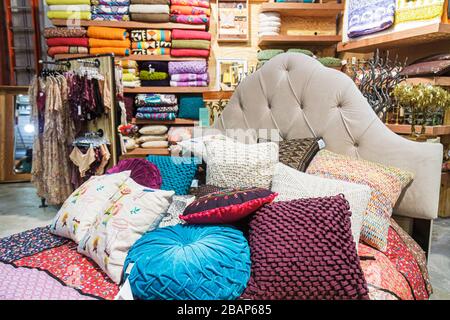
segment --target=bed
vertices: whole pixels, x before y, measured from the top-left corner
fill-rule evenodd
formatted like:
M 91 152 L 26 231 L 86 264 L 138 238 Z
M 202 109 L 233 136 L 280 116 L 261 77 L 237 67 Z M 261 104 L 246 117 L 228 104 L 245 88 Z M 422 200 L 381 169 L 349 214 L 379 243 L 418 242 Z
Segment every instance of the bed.
M 362 243 L 358 245 L 358 253 L 368 286 L 370 299 L 397 300 L 428 299 L 432 291 L 426 265 L 426 253 L 429 249 L 429 238 L 433 219 L 437 216 L 442 155 L 442 146 L 438 144 L 411 142 L 392 133 L 377 117 L 351 80 L 345 74 L 325 67 L 315 60 L 301 54 L 282 54 L 272 59 L 259 70 L 241 83 L 233 95 L 228 105 L 213 126 L 223 131 L 239 129 L 252 132 L 257 136 L 267 135 L 266 129 L 273 129 L 284 139 L 322 136 L 326 144 L 326 148 L 334 152 L 361 158 L 407 169 L 415 173 L 415 179 L 404 192 L 397 205 L 395 215 L 413 222 L 412 234 L 416 241 L 393 219 L 389 230 L 388 249 L 382 253 Z M 94 262 L 77 252 L 75 243 L 51 234 L 48 227 L 32 229 L 0 240 L 0 268 L 14 276 L 30 269 L 39 271 L 39 279 L 55 293 L 55 287 L 60 287 L 60 294 L 50 296 L 56 299 L 114 299 L 119 289 Z M 8 296 L 0 294 L 0 299 L 11 298 L 24 299 L 28 298 L 43 299 L 49 296 L 40 291 L 30 297 L 28 291 L 20 295 L 19 286 L 25 287 L 31 283 L 17 283 L 5 277 L 0 277 L 0 292 L 10 292 Z M 70 288 L 76 291 L 68 292 L 62 288 Z

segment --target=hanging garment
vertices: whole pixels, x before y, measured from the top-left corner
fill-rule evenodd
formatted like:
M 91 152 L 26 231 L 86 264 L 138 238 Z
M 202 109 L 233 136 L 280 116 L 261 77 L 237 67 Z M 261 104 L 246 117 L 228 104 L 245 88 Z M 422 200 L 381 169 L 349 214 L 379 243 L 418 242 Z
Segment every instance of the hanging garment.
M 90 147 L 84 155 L 77 146 L 75 146 L 72 151 L 69 157 L 75 165 L 79 168 L 80 176 L 84 177 L 86 173 L 90 168 L 91 164 L 96 160 L 96 157 L 95 152 L 93 147 Z

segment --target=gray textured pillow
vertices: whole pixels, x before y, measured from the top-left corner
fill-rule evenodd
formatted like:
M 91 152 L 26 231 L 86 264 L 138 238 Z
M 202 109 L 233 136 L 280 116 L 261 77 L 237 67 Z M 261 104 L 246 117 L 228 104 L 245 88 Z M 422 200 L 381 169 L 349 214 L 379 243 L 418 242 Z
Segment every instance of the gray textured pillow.
M 352 214 L 351 219 L 351 225 L 352 233 L 355 243 L 358 243 L 364 214 L 371 196 L 371 190 L 369 186 L 346 182 L 346 181 L 326 179 L 301 172 L 283 164 L 279 163 L 275 167 L 275 171 L 271 190 L 279 194 L 275 201 L 286 201 L 295 199 L 334 196 L 342 193 L 349 203 Z

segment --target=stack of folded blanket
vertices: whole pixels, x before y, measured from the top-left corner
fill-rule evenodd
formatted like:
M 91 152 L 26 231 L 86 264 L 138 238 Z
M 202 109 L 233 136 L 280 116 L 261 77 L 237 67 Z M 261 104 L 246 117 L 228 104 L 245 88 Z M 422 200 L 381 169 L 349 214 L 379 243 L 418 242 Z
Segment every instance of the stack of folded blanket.
M 170 21 L 175 23 L 196 24 L 202 24 L 207 25 L 209 22 L 209 18 L 211 13 L 209 0 L 171 0 L 170 13 Z
M 170 86 L 175 87 L 197 87 L 208 86 L 209 82 L 207 64 L 205 60 L 201 60 L 197 61 L 173 61 L 169 62 L 168 66 L 170 77 Z
M 81 28 L 45 28 L 44 35 L 48 48 L 47 54 L 51 57 L 53 57 L 57 54 L 69 54 L 76 53 L 87 54 L 89 50 L 88 49 L 88 39 L 86 36 L 86 30 Z
M 132 50 L 132 54 L 139 55 L 170 55 L 171 41 L 171 30 L 132 30 L 130 38 L 132 42 L 131 45 Z
M 91 13 L 90 0 L 45 0 L 48 6 L 47 17 L 50 19 L 55 19 L 78 20 L 91 20 Z
M 161 22 L 169 22 L 169 0 L 131 0 L 130 11 L 131 16 L 131 20 L 135 21 L 150 22 L 156 23 Z
M 280 34 L 281 22 L 281 18 L 279 13 L 277 12 L 263 12 L 259 14 L 259 18 L 258 35 L 259 37 L 264 36 L 276 36 Z
M 178 110 L 178 104 L 177 97 L 172 94 L 139 94 L 135 96 L 136 118 L 138 119 L 161 120 L 175 120 Z
M 139 77 L 139 71 L 137 62 L 133 60 L 123 60 L 121 61 L 122 71 L 122 82 L 124 87 L 140 87 L 141 83 Z
M 139 77 L 141 81 L 141 86 L 152 86 L 156 87 L 163 86 L 170 86 L 169 80 L 168 67 L 168 63 L 163 61 L 144 61 L 139 63 Z
M 141 148 L 167 148 L 169 144 L 168 141 L 168 136 L 167 132 L 169 127 L 162 125 L 149 125 L 142 127 L 139 131 L 140 137 L 136 139 L 136 143 L 140 145 Z
M 90 54 L 105 54 L 112 53 L 117 56 L 125 56 L 130 54 L 130 48 L 131 44 L 126 29 L 117 28 L 101 27 L 89 26 L 87 32 L 89 39 Z
M 188 30 L 174 29 L 172 32 L 172 48 L 171 55 L 175 57 L 203 57 L 208 58 L 210 51 L 211 33 L 204 31 L 196 31 Z
M 129 10 L 130 0 L 91 0 L 91 6 L 92 20 L 105 21 L 130 21 Z

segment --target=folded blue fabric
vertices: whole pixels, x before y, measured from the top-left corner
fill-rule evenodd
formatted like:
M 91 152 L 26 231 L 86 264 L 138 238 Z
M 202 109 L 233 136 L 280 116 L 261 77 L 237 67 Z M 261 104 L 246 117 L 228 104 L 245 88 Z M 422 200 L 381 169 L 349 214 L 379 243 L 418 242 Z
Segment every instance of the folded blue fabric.
M 180 118 L 184 118 L 198 120 L 199 118 L 199 111 L 200 109 L 205 107 L 205 106 L 202 95 L 184 95 L 179 98 L 179 110 L 178 117 Z

